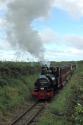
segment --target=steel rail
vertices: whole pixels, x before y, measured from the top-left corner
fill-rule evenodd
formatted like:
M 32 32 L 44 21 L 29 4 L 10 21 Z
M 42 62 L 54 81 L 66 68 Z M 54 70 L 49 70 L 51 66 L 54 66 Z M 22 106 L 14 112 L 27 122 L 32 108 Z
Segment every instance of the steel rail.
M 41 112 L 42 111 L 44 110 L 45 106 L 44 105 L 31 117 L 33 118 L 29 119 L 26 125 L 30 125 L 34 120 Z
M 15 120 L 9 125 L 14 125 L 19 121 L 20 121 L 22 117 L 23 117 L 30 111 L 39 103 L 37 102 L 34 104 L 29 108 L 22 114 Z

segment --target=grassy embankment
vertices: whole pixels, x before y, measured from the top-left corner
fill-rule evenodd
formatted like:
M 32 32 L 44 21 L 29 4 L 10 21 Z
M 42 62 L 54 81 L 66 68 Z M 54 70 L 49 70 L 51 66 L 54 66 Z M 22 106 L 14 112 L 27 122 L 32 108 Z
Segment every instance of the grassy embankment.
M 24 63 L 9 63 L 11 62 L 6 63 L 6 62 L 4 63 L 0 62 L 0 125 L 2 120 L 4 122 L 7 123 L 7 122 L 10 118 L 11 114 L 13 113 L 15 109 L 19 109 L 17 108 L 21 106 L 21 105 L 30 101 L 32 101 L 31 94 L 33 89 L 34 83 L 38 76 L 38 67 L 39 66 L 35 65 L 35 69 L 34 70 L 34 66 L 32 70 L 30 64 Z
M 55 98 L 51 104 L 50 104 L 48 108 L 44 113 L 44 114 L 41 118 L 39 123 L 37 124 L 40 125 L 83 125 L 83 62 L 78 62 L 78 66 L 77 69 L 71 79 L 65 87 L 60 92 Z

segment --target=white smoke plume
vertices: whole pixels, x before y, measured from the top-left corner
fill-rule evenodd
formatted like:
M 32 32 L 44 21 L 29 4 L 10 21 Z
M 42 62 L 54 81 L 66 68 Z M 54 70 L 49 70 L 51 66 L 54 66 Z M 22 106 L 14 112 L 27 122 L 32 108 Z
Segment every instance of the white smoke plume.
M 43 46 L 42 40 L 41 40 L 39 35 L 37 31 L 33 30 L 33 29 L 32 25 L 31 25 L 34 20 L 42 17 L 46 17 L 48 14 L 51 7 L 51 4 L 53 0 L 12 0 L 12 2 L 9 2 L 7 6 L 8 6 L 8 12 L 7 19 L 9 28 L 8 33 L 8 39 L 13 46 L 17 46 L 21 49 L 23 49 L 29 52 L 33 55 L 39 58 L 41 58 L 44 51 Z

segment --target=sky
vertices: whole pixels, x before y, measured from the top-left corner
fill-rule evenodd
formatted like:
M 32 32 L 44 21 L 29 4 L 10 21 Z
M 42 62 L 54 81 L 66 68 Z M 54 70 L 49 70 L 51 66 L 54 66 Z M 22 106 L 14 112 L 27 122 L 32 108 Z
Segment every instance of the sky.
M 0 60 L 7 61 L 7 60 L 16 61 L 33 61 L 37 60 L 58 61 L 71 61 L 75 60 L 75 61 L 79 60 L 83 60 L 83 0 L 34 0 L 36 1 L 32 0 L 30 2 L 26 0 L 0 0 Z

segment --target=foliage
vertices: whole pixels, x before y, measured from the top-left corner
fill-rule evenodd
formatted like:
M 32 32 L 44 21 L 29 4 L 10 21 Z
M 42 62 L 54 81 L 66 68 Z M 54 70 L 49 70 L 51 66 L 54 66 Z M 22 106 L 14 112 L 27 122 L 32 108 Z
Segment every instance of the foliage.
M 76 103 L 78 104 L 75 106 L 75 114 L 74 112 L 75 117 L 75 121 L 76 125 L 82 125 L 83 123 L 83 107 L 80 103 Z
M 27 103 L 28 101 L 32 101 L 32 91 L 34 86 L 34 82 L 35 82 L 38 76 L 39 64 L 37 64 L 35 63 L 33 67 L 32 66 L 30 63 L 26 63 L 16 62 L 17 63 L 11 62 L 0 62 L 0 115 L 1 113 L 0 118 L 2 117 L 2 119 L 7 120 L 8 116 L 11 112 L 13 113 L 15 109 L 24 103 Z M 30 68 L 32 67 L 32 69 Z M 18 72 L 17 70 L 18 68 Z M 28 73 L 27 71 L 28 69 Z M 4 70 L 1 70 L 2 69 Z
M 0 77 L 4 78 L 8 77 L 7 78 L 9 77 L 10 79 L 12 77 L 17 78 L 21 76 L 33 74 L 39 72 L 40 68 L 40 65 L 39 64 L 34 62 L 34 63 L 20 62 L 0 62 Z

